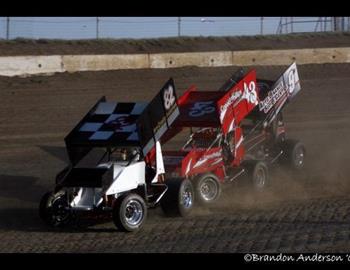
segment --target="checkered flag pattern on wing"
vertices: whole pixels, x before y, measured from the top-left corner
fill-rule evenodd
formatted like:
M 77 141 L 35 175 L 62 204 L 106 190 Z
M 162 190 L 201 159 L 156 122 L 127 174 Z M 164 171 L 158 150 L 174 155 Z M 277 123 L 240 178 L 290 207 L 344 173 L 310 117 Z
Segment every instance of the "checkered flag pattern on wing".
M 143 111 L 147 104 L 148 103 L 126 103 L 104 102 L 100 102 L 95 111 L 90 115 L 85 123 L 78 129 L 81 137 L 91 141 L 109 140 L 136 141 L 138 140 L 138 136 L 136 128 L 136 121 L 138 117 Z

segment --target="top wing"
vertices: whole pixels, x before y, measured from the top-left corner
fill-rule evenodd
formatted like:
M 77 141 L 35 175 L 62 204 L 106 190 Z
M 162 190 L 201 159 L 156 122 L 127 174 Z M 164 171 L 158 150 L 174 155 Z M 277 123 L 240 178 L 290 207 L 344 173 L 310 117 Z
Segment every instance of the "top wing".
M 148 103 L 127 103 L 107 102 L 104 96 L 98 101 L 88 113 L 65 138 L 68 154 L 72 163 L 76 163 L 95 146 L 139 146 L 139 141 L 138 134 L 135 122 L 145 108 Z
M 137 146 L 142 148 L 144 155 L 150 150 L 174 121 L 179 114 L 174 83 L 171 78 L 163 87 L 150 103 L 141 102 L 135 103 L 134 102 L 128 103 L 108 102 L 104 96 L 93 106 L 85 116 L 66 137 L 65 140 L 70 161 L 75 164 L 85 156 L 90 151 L 92 147 L 119 147 Z
M 237 83 L 219 100 L 217 101 L 217 105 L 219 109 L 220 122 L 222 127 L 223 134 L 226 134 L 234 129 L 234 127 L 238 125 L 243 118 L 252 111 L 259 102 L 258 93 L 258 89 L 256 81 L 256 74 L 255 70 L 251 70 Z
M 102 101 L 97 104 L 96 108 L 87 115 L 77 126 L 67 138 L 70 141 L 75 144 L 110 145 L 116 146 L 119 145 L 133 145 L 133 142 L 138 142 L 138 136 L 136 128 L 136 120 L 145 108 L 147 104 L 145 103 L 121 103 Z
M 272 122 L 281 110 L 301 89 L 301 87 L 298 73 L 296 64 L 294 61 L 275 82 L 264 80 L 260 80 L 260 89 L 259 98 L 260 96 L 259 109 L 260 113 L 264 114 L 268 123 Z
M 143 154 L 146 155 L 155 145 L 174 122 L 180 114 L 177 102 L 177 98 L 173 79 L 171 78 L 161 89 L 159 92 L 148 105 L 137 121 L 137 125 L 140 137 L 139 137 L 142 148 Z
M 241 120 L 258 104 L 258 89 L 256 83 L 256 74 L 254 70 L 251 71 L 244 76 L 242 74 L 242 70 L 239 70 L 239 72 L 235 73 L 220 89 L 219 91 L 197 91 L 194 86 L 190 87 L 179 99 L 179 103 L 180 115 L 174 124 L 174 128 L 193 127 L 222 127 L 224 134 L 233 129 L 234 124 L 238 125 Z M 170 137 L 172 137 L 178 131 L 176 130 Z

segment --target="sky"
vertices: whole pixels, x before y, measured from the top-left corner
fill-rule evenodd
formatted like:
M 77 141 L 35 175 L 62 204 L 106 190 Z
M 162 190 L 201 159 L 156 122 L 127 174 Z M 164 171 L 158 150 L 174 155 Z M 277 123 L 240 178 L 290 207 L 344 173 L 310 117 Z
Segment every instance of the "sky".
M 50 39 L 92 39 L 97 37 L 102 38 L 114 38 L 118 39 L 123 38 L 150 38 L 180 36 L 226 36 L 249 35 L 263 34 L 275 34 L 282 17 L 262 17 L 243 17 L 0 17 L 0 38 L 6 39 L 8 30 L 10 40 L 15 38 Z M 293 32 L 314 32 L 317 25 L 318 17 L 293 17 L 294 22 L 293 27 Z M 317 28 L 320 29 L 320 23 Z

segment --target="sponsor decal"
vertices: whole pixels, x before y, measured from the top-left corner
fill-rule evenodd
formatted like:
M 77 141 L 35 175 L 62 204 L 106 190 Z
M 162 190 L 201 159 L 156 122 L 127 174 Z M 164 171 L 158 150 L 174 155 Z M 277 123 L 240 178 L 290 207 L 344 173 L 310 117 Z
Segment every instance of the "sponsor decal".
M 258 104 L 258 99 L 256 89 L 256 85 L 255 81 L 251 81 L 249 82 L 244 82 L 243 85 L 243 89 L 238 89 L 232 93 L 232 94 L 227 100 L 224 105 L 223 104 L 220 108 L 220 121 L 222 122 L 227 111 L 228 107 L 234 104 L 233 106 L 235 106 L 240 102 L 244 100 L 245 100 L 249 103 L 256 105 Z
M 135 124 L 131 122 L 133 121 L 129 115 L 124 115 L 126 116 L 121 116 L 107 123 L 110 126 L 116 131 L 130 131 L 129 128 L 131 126 L 135 126 Z
M 220 107 L 220 121 L 222 122 L 227 110 L 229 106 L 235 102 L 241 95 L 241 92 L 239 91 L 235 91 L 237 92 L 233 92 L 231 96 L 228 99 L 225 104 Z
M 250 103 L 255 105 L 259 104 L 258 103 L 256 88 L 256 84 L 254 81 L 250 81 L 249 84 L 248 84 L 244 82 L 244 91 L 241 100 L 247 99 L 246 100 Z
M 290 94 L 292 94 L 294 91 L 295 90 L 298 79 L 298 75 L 295 68 L 291 68 L 291 69 L 288 73 L 288 89 Z
M 194 168 L 198 167 L 207 162 L 208 160 L 221 157 L 221 150 L 216 152 L 215 152 L 211 154 L 202 156 L 196 163 L 193 167 Z
M 267 97 L 259 103 L 259 110 L 266 113 L 274 106 L 279 102 L 281 104 L 279 108 L 280 110 L 286 100 L 286 99 L 291 97 L 297 93 L 300 89 L 300 85 L 299 78 L 296 65 L 294 62 L 284 73 L 277 81 L 273 87 L 273 90 L 269 92 Z
M 189 114 L 189 116 L 194 117 L 199 117 L 205 114 L 213 113 L 215 111 L 214 102 L 212 101 L 205 101 L 201 102 L 198 102 L 194 103 L 193 107 L 191 107 Z
M 259 106 L 259 110 L 262 111 L 263 109 L 264 113 L 266 113 L 283 97 L 287 96 L 287 94 L 286 89 L 282 80 L 280 80 L 280 81 L 274 89 L 268 93 L 268 95 L 264 100 L 260 101 Z
M 171 107 L 175 102 L 174 90 L 172 86 L 173 85 L 169 85 L 167 89 L 165 89 L 163 94 L 164 106 L 166 110 L 169 110 Z

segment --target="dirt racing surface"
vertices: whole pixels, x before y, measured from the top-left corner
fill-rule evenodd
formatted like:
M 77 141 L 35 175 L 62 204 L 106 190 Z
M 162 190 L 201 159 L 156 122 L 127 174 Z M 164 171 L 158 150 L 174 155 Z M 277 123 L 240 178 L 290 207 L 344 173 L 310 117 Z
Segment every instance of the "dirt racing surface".
M 176 52 L 224 51 L 286 49 L 309 48 L 340 47 L 348 47 L 350 43 L 350 35 L 348 32 L 340 33 L 298 33 L 278 35 L 224 37 L 176 37 L 153 39 L 119 39 L 65 40 L 52 40 L 40 39 L 36 40 L 22 39 L 17 39 L 8 41 L 4 40 L 0 40 L 0 56 L 34 55 L 91 54 L 122 54 Z
M 289 137 L 302 140 L 307 148 L 306 168 L 301 173 L 292 175 L 278 168 L 271 172 L 272 180 L 270 189 L 260 193 L 254 193 L 249 185 L 242 182 L 225 186 L 222 198 L 212 207 L 207 209 L 197 208 L 192 215 L 186 218 L 165 218 L 159 208 L 151 210 L 143 228 L 135 233 L 124 233 L 117 230 L 111 220 L 98 224 L 79 223 L 67 229 L 55 230 L 46 227 L 38 217 L 38 203 L 44 192 L 53 188 L 55 174 L 65 166 L 66 157 L 63 138 L 100 96 L 106 95 L 108 99 L 117 101 L 150 100 L 168 78 L 173 76 L 179 95 L 193 83 L 203 90 L 216 90 L 235 71 L 236 67 L 214 68 L 183 68 L 179 69 L 88 72 L 71 74 L 65 73 L 47 77 L 15 78 L 0 77 L 0 240 L 0 252 L 226 252 L 349 252 L 350 248 L 350 159 L 349 155 L 350 149 L 350 65 L 329 64 L 299 66 L 302 90 L 285 111 L 285 121 Z M 286 67 L 258 67 L 257 76 L 275 79 Z

